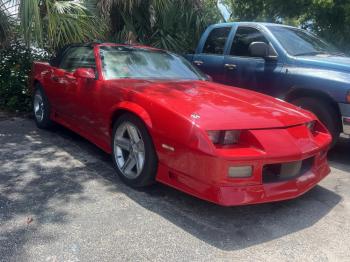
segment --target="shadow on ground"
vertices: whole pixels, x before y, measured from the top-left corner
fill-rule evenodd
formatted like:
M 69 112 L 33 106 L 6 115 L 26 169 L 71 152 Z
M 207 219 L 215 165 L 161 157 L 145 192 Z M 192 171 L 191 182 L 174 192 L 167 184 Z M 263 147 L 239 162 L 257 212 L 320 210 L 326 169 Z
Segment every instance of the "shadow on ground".
M 341 137 L 339 141 L 334 148 L 330 151 L 329 155 L 329 159 L 333 167 L 334 167 L 343 171 L 350 173 L 350 139 L 345 138 Z
M 62 127 L 57 127 L 55 131 L 45 131 L 37 130 L 31 120 L 6 121 L 0 122 L 0 141 L 2 145 L 0 149 L 0 225 L 2 226 L 0 238 L 0 253 L 4 259 L 12 257 L 14 252 L 20 252 L 27 240 L 34 235 L 41 241 L 49 239 L 55 239 L 55 235 L 40 235 L 40 225 L 47 223 L 70 223 L 71 217 L 61 210 L 59 205 L 63 205 L 73 199 L 85 202 L 84 198 L 80 198 L 80 194 L 84 189 L 83 184 L 90 180 L 99 180 L 110 192 L 121 192 L 146 209 L 157 214 L 206 243 L 223 250 L 234 250 L 241 249 L 300 231 L 313 225 L 328 213 L 342 199 L 339 195 L 322 187 L 318 186 L 298 199 L 276 203 L 251 206 L 224 208 L 192 197 L 165 186 L 157 184 L 145 190 L 138 191 L 127 187 L 116 177 L 109 156 L 84 139 Z M 6 228 L 12 223 L 19 223 L 15 231 Z M 27 225 L 28 214 L 32 214 L 35 220 Z

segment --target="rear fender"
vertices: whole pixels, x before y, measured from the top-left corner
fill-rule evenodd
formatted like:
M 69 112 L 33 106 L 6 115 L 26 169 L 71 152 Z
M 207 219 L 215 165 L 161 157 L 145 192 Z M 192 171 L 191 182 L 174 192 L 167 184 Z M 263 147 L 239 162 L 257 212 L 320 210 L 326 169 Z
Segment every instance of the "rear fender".
M 34 62 L 32 66 L 31 74 L 30 79 L 30 91 L 33 92 L 35 87 L 35 85 L 39 83 L 44 89 L 45 87 L 45 83 L 44 85 L 45 80 L 44 79 L 46 74 L 52 70 L 50 65 L 48 63 L 44 62 Z

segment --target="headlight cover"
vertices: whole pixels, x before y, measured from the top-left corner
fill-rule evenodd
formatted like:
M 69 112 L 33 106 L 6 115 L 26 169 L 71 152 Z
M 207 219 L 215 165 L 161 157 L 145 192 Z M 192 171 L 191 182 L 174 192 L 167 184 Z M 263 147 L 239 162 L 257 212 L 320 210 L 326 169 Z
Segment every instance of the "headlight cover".
M 311 121 L 305 124 L 307 128 L 308 128 L 310 132 L 313 136 L 317 136 L 319 134 L 329 134 L 329 132 L 325 126 L 319 121 L 317 120 L 313 120 L 315 121 Z
M 315 132 L 316 121 L 313 121 L 306 123 L 307 128 L 308 128 L 313 135 Z
M 218 130 L 220 131 L 214 130 L 216 131 L 207 131 L 209 138 L 215 146 L 216 145 L 233 145 L 238 143 L 239 141 L 240 136 L 241 132 L 240 130 Z

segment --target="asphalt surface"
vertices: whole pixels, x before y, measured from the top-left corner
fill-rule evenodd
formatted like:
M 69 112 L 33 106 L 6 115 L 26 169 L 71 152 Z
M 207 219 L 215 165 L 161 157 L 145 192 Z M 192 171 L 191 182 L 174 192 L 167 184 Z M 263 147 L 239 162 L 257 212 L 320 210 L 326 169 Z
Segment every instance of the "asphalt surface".
M 350 141 L 343 139 L 330 154 L 332 173 L 318 186 L 298 199 L 276 203 L 241 207 L 226 208 L 205 202 L 159 184 L 142 191 L 127 188 L 115 175 L 110 157 L 81 137 L 61 127 L 53 131 L 38 130 L 31 119 L 0 117 L 0 261 L 198 261 L 350 261 Z

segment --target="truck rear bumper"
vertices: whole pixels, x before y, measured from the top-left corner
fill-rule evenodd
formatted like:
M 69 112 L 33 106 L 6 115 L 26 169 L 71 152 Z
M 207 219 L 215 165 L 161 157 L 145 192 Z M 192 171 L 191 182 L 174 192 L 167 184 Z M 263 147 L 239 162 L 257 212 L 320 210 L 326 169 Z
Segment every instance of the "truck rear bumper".
M 342 117 L 343 132 L 347 135 L 350 135 L 350 104 L 340 103 L 339 102 L 339 106 Z

